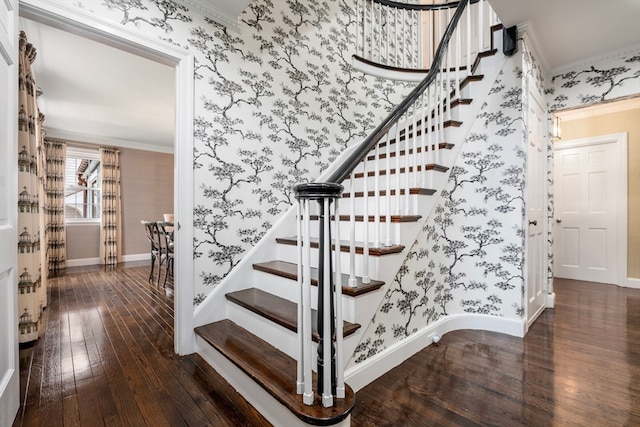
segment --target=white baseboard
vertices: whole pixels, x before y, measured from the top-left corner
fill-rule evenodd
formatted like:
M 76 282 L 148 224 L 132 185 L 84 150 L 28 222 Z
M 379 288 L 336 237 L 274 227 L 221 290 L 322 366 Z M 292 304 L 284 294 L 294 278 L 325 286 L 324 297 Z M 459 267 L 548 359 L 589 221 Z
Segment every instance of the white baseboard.
M 140 253 L 142 254 L 137 254 L 123 255 L 122 258 L 122 262 L 143 261 L 152 259 L 150 253 Z
M 98 257 L 93 258 L 75 259 L 67 259 L 67 267 L 74 267 L 94 265 L 100 265 L 102 260 Z M 140 254 L 122 255 L 122 262 L 140 261 L 145 260 L 150 260 L 150 253 L 144 253 Z
M 640 289 L 640 279 L 638 278 L 627 278 L 627 287 L 636 289 Z
M 400 364 L 424 348 L 432 344 L 435 336 L 441 337 L 446 333 L 456 330 L 468 329 L 493 331 L 519 337 L 524 337 L 526 324 L 523 319 L 508 319 L 488 315 L 463 313 L 445 317 L 431 325 L 401 341 L 395 343 L 381 352 L 363 362 L 350 367 L 345 372 L 345 381 L 356 392 L 382 375 Z
M 555 307 L 556 295 L 555 293 L 547 293 L 545 296 L 545 308 L 553 308 Z
M 74 259 L 67 259 L 67 267 L 77 267 L 82 266 L 97 265 L 101 264 L 101 261 L 99 257 L 94 258 Z

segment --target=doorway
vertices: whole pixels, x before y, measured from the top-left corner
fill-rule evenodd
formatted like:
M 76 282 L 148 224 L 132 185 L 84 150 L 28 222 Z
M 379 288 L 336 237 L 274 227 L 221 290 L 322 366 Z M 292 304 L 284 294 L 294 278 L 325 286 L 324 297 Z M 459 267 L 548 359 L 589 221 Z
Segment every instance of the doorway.
M 627 133 L 620 133 L 558 142 L 554 146 L 554 178 L 556 199 L 555 206 L 555 240 L 557 245 L 554 275 L 559 278 L 623 285 L 626 280 L 627 249 Z
M 60 29 L 92 39 L 142 57 L 173 67 L 175 71 L 175 117 L 174 156 L 174 210 L 176 222 L 174 250 L 176 259 L 190 260 L 193 230 L 190 225 L 193 221 L 192 213 L 193 195 L 192 191 L 177 191 L 181 188 L 193 188 L 192 154 L 193 150 L 193 112 L 194 96 L 193 79 L 194 59 L 192 55 L 178 47 L 153 39 L 146 38 L 119 25 L 105 21 L 87 12 L 60 4 L 44 4 L 37 0 L 23 0 L 20 4 L 20 16 Z M 192 304 L 193 298 L 193 264 L 189 262 L 176 262 L 174 266 L 175 308 L 175 326 L 174 349 L 180 355 L 194 352 Z

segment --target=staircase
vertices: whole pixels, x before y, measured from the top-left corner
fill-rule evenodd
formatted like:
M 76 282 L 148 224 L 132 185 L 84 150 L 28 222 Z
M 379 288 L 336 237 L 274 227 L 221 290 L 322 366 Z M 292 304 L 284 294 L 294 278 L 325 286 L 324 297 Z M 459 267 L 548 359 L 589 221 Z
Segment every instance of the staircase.
M 195 314 L 196 340 L 200 355 L 274 425 L 350 425 L 349 414 L 356 403 L 354 390 L 344 383 L 352 374 L 347 367 L 365 328 L 371 321 L 383 298 L 386 284 L 392 281 L 448 178 L 450 170 L 467 135 L 471 120 L 479 111 L 482 103 L 505 58 L 494 46 L 501 43 L 502 26 L 491 26 L 489 47 L 475 55 L 475 62 L 463 67 L 466 75 L 453 84 L 446 66 L 439 84 L 446 88 L 446 95 L 422 94 L 419 108 L 413 104 L 383 129 L 383 136 L 368 142 L 372 148 L 364 152 L 362 146 L 350 148 L 317 180 L 333 182 L 346 163 L 355 166 L 330 186 L 335 198 L 324 211 L 316 206 L 321 197 L 305 193 L 314 189 L 314 183 L 297 188 L 300 207 L 293 207 L 198 308 Z M 329 401 L 321 386 L 328 381 L 316 377 L 318 367 L 315 358 L 304 359 L 312 366 L 303 366 L 305 348 L 322 341 L 323 335 L 336 337 L 335 342 L 335 369 L 327 369 L 338 383 L 331 382 Z M 306 286 L 337 290 L 323 301 L 315 290 L 304 297 Z M 333 320 L 329 333 L 323 333 L 322 318 L 325 311 Z M 297 326 L 306 322 L 310 318 L 308 344 Z M 319 225 L 335 223 L 332 236 L 327 239 Z M 366 384 L 384 372 L 357 379 L 359 385 Z M 307 379 L 316 391 L 308 399 Z M 305 228 L 320 232 L 305 234 Z M 333 268 L 340 270 L 333 280 Z M 324 270 L 327 258 L 330 269 Z

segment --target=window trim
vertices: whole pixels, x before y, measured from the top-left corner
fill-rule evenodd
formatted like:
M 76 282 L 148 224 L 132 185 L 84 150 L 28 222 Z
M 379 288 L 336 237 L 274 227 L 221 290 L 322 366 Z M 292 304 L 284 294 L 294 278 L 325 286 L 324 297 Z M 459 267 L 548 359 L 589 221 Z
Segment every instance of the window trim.
M 68 158 L 78 158 L 90 160 L 101 160 L 100 148 L 97 146 L 94 148 L 89 148 L 73 146 L 68 145 L 66 150 L 65 167 L 66 169 L 66 163 Z M 102 212 L 99 212 L 99 218 L 67 218 L 65 214 L 65 224 L 70 225 L 95 224 L 100 224 L 102 219 Z M 102 182 L 100 181 L 97 189 L 102 195 Z M 66 183 L 66 176 L 65 179 L 65 192 L 67 188 Z M 100 178 L 102 175 L 100 172 Z

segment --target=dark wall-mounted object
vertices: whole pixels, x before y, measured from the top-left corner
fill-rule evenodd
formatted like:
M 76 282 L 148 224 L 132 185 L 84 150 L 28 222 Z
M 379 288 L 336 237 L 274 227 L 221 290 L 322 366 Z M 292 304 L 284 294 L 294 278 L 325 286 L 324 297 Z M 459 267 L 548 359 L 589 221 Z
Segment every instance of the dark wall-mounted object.
M 517 42 L 518 34 L 517 30 L 517 26 L 513 26 L 509 28 L 503 28 L 503 53 L 508 56 L 511 56 L 516 53 L 518 49 Z

